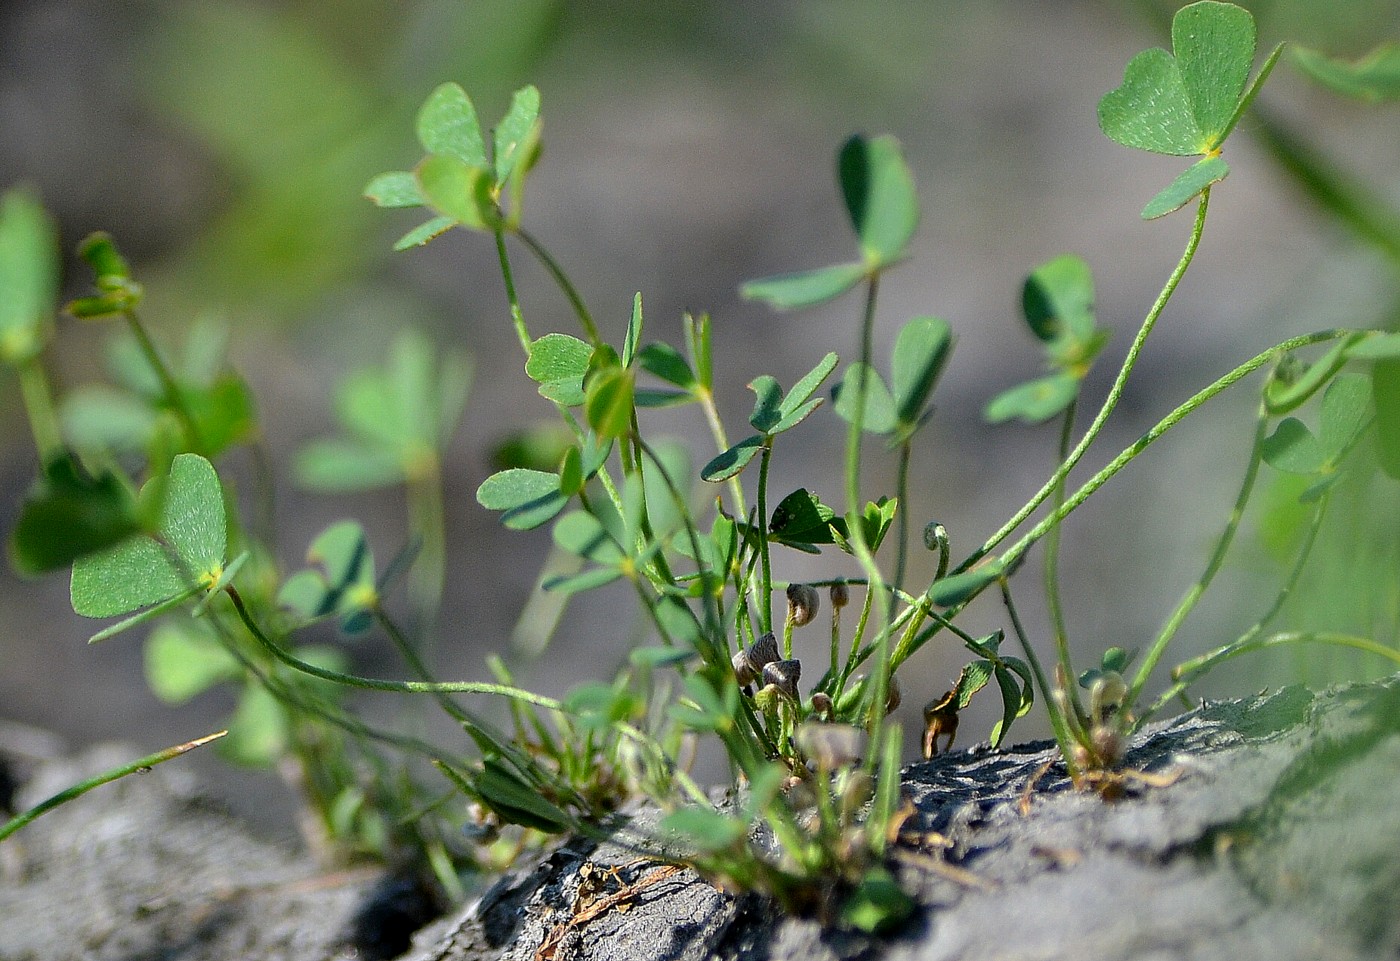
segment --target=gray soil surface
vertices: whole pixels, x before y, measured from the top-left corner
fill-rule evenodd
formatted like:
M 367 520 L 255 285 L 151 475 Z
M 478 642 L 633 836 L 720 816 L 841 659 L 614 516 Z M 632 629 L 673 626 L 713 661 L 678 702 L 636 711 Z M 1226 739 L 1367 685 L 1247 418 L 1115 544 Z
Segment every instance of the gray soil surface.
M 956 752 L 906 769 L 905 789 L 916 810 L 892 863 L 919 910 L 902 931 L 876 938 L 781 913 L 759 897 L 721 892 L 689 871 L 641 862 L 629 847 L 573 839 L 498 880 L 477 902 L 419 932 L 406 960 L 426 961 L 618 959 L 622 961 L 896 959 L 1337 959 L 1394 958 L 1400 950 L 1400 812 L 1391 793 L 1400 781 L 1400 678 L 1315 695 L 1296 687 L 1246 700 L 1211 703 L 1140 733 L 1131 746 L 1126 766 L 1151 778 L 1130 778 L 1124 799 L 1109 803 L 1070 788 L 1056 765 L 1036 778 L 1054 754 L 1045 744 Z M 0 847 L 0 959 L 179 959 L 387 957 L 383 927 L 401 942 L 419 904 L 399 885 L 371 874 L 320 877 L 301 859 L 263 844 L 163 768 L 62 808 Z M 18 800 L 31 803 L 72 779 L 78 766 L 49 764 L 22 788 Z M 581 892 L 581 876 L 618 868 L 600 887 Z

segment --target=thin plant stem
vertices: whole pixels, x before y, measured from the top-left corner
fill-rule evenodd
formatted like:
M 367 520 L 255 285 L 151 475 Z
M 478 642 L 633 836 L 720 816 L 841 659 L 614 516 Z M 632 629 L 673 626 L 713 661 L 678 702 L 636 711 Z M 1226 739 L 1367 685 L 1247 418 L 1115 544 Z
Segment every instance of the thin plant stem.
M 908 478 L 912 451 L 912 440 L 907 440 L 900 446 L 896 477 L 897 529 L 897 551 L 893 582 L 896 593 L 902 591 L 907 569 L 909 546 Z
M 133 774 L 144 773 L 156 765 L 175 758 L 197 748 L 227 735 L 226 729 L 182 744 L 170 747 L 109 770 L 65 789 L 13 818 L 0 827 L 0 842 L 46 813 L 100 786 Z
M 589 341 L 594 348 L 601 346 L 603 342 L 597 327 L 584 301 L 566 273 L 543 245 L 523 228 L 516 228 L 515 234 L 535 256 L 554 280 L 569 302 Z
M 1139 716 L 1136 723 L 1139 727 L 1173 698 L 1183 693 L 1190 684 L 1217 664 L 1228 653 L 1238 647 L 1249 644 L 1262 633 L 1282 609 L 1300 580 L 1322 527 L 1330 500 L 1330 492 L 1326 492 L 1319 501 L 1289 574 L 1267 610 L 1236 640 L 1220 648 L 1177 665 L 1172 672 L 1174 683 L 1150 708 Z
M 1114 475 L 1149 446 L 1195 410 L 1245 377 L 1286 353 L 1311 345 L 1352 335 L 1355 331 L 1336 329 L 1296 336 L 1267 349 L 1229 372 L 1181 404 L 1140 438 L 1118 455 L 1070 496 L 1062 507 L 1041 521 L 1002 555 L 1004 563 L 1009 567 L 1036 542 L 1086 500 Z
M 769 470 L 772 452 L 772 437 L 765 438 L 760 460 L 760 468 L 757 498 L 758 517 L 755 527 L 758 540 L 761 565 L 760 614 L 761 629 L 765 633 L 772 631 L 772 579 L 766 502 Z M 787 646 L 784 652 L 785 657 L 791 657 L 790 634 L 785 640 Z
M 225 586 L 224 591 L 231 599 L 240 619 L 249 632 L 269 654 L 287 666 L 306 674 L 347 686 L 365 689 L 409 693 L 467 693 L 491 694 L 507 697 L 552 710 L 564 710 L 559 701 L 521 689 L 488 682 L 420 682 L 371 678 L 326 669 L 297 658 L 271 640 L 253 620 L 238 592 L 231 586 Z
M 30 357 L 18 366 L 17 373 L 24 405 L 40 463 L 45 465 L 63 454 L 64 446 L 47 375 L 38 357 Z
M 1076 773 L 1072 752 L 1074 740 L 1067 720 L 1054 698 L 1054 692 L 1044 671 L 1038 656 L 1025 631 L 1010 592 L 1009 578 L 1003 576 L 999 581 L 1003 602 L 1007 610 L 1015 635 L 1029 665 L 1047 712 L 1058 747 L 1072 776 Z
M 845 482 L 849 542 L 868 579 L 868 598 L 878 595 L 881 608 L 877 616 L 877 631 L 875 645 L 877 664 L 873 674 L 874 684 L 870 704 L 869 736 L 873 745 L 881 744 L 889 689 L 891 616 L 894 599 L 885 593 L 882 575 L 866 542 L 860 503 L 861 454 L 867 394 L 867 378 L 870 373 L 873 353 L 873 330 L 879 286 L 879 273 L 870 275 L 861 321 L 859 364 L 853 413 L 847 435 Z M 866 762 L 871 768 L 878 760 L 872 755 Z
M 168 405 L 182 423 L 191 447 L 204 450 L 204 443 L 197 425 L 170 371 L 135 311 L 129 309 L 122 312 L 143 355 L 160 382 Z
M 506 291 L 512 322 L 522 349 L 528 358 L 530 352 L 532 341 L 524 320 L 517 293 L 503 232 L 498 230 L 494 233 L 501 272 Z
M 1061 525 L 1055 525 L 1046 535 L 1044 575 L 1046 601 L 1057 659 L 1067 677 L 1073 677 L 1068 634 L 1064 617 L 1058 572 Z M 1058 460 L 1063 463 L 1069 452 L 1078 398 L 1065 409 L 1059 441 Z M 1055 486 L 1053 510 L 1057 511 L 1064 505 L 1067 476 Z M 1071 688 L 1068 694 L 1076 712 L 1083 714 L 1077 691 Z M 1009 590 L 1004 588 L 1003 592 L 1009 603 Z
M 1127 464 L 1197 409 L 1250 374 L 1289 352 L 1328 341 L 1353 336 L 1358 332 L 1347 329 L 1331 329 L 1297 336 L 1276 344 L 1225 374 L 1181 404 L 1128 447 L 1066 499 L 1064 505 L 1042 520 L 1002 555 L 1004 566 L 1010 570 L 1024 553 L 1086 500 Z M 948 609 L 943 616 L 950 620 L 957 617 L 980 592 Z M 907 618 L 915 615 L 918 608 L 908 608 L 900 613 L 892 624 L 892 630 L 901 627 Z M 904 653 L 906 658 L 916 652 L 935 632 L 919 637 Z M 865 661 L 874 651 L 873 646 L 867 646 L 854 655 L 856 665 Z
M 1236 534 L 1254 487 L 1262 457 L 1262 450 L 1270 419 L 1268 409 L 1261 403 L 1257 415 L 1253 441 L 1247 466 L 1229 516 L 1216 542 L 1205 568 L 1196 582 L 1189 587 L 1149 647 L 1119 710 L 1129 713 L 1172 639 L 1212 582 L 1222 565 Z
M 992 550 L 1015 530 L 1055 491 L 1097 438 L 1122 395 L 1128 378 L 1135 367 L 1146 340 L 1194 258 L 1202 235 L 1209 203 L 1210 189 L 1206 188 L 1201 195 L 1194 224 L 1184 252 L 1147 314 L 1131 345 L 1103 404 L 1077 445 L 1062 462 L 1042 488 L 995 533 L 955 569 L 955 573 L 965 571 Z

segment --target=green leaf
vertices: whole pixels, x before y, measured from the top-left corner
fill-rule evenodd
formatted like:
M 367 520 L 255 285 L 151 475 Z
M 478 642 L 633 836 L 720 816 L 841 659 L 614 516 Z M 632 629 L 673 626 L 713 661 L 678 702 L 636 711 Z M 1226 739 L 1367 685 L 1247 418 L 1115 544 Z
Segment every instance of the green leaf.
M 992 423 L 1001 423 L 1015 418 L 1029 424 L 1039 424 L 1061 413 L 1073 402 L 1078 393 L 1080 381 L 1068 373 L 1060 372 L 1030 381 L 1007 390 L 995 396 L 988 404 L 984 411 L 985 420 Z
M 625 368 L 631 367 L 639 345 L 643 327 L 642 296 L 638 291 L 634 296 L 633 308 L 625 336 L 621 359 L 621 365 Z
M 642 369 L 663 380 L 687 391 L 691 391 L 697 384 L 697 380 L 687 361 L 675 348 L 663 343 L 653 343 L 645 346 L 637 353 L 637 360 Z
M 912 915 L 916 906 L 912 898 L 900 888 L 894 876 L 884 867 L 876 867 L 867 871 L 855 888 L 842 904 L 840 915 L 842 924 L 870 934 L 882 934 L 895 930 Z
M 1263 460 L 1276 470 L 1299 474 L 1312 474 L 1321 470 L 1327 462 L 1327 452 L 1305 425 L 1295 418 L 1289 417 L 1280 422 L 1276 430 L 1264 440 L 1261 449 Z
M 10 538 L 10 553 L 13 566 L 22 574 L 35 575 L 67 566 L 82 557 L 109 548 L 139 530 L 140 520 L 130 491 L 115 474 L 107 471 L 92 476 L 72 454 L 64 454 L 46 465 L 42 475 L 26 495 Z
M 754 457 L 765 445 L 765 438 L 761 435 L 754 435 L 740 441 L 713 459 L 702 469 L 701 476 L 704 481 L 715 483 L 722 482 L 738 474 Z
M 585 387 L 585 414 L 590 427 L 601 439 L 616 439 L 630 435 L 632 428 L 635 375 L 633 371 L 623 368 L 612 368 L 595 377 L 589 379 Z
M 863 538 L 868 549 L 872 552 L 877 550 L 888 532 L 897 510 L 897 500 L 883 497 L 876 502 L 868 502 L 859 518 Z M 844 519 L 833 521 L 832 530 L 835 542 L 843 551 L 854 554 L 847 529 L 852 520 L 849 516 Z
M 1208 138 L 1203 149 L 1214 149 L 1221 142 L 1246 86 L 1256 51 L 1256 30 L 1253 16 L 1241 6 L 1206 1 L 1185 6 L 1174 16 L 1172 26 L 1173 49 L 1197 126 Z
M 294 468 L 298 485 L 308 489 L 328 493 L 370 490 L 401 483 L 404 479 L 403 462 L 396 451 L 352 440 L 323 439 L 310 441 L 295 455 Z
M 74 565 L 70 591 L 74 610 L 85 617 L 107 617 L 126 614 L 215 583 L 222 572 L 226 547 L 226 522 L 222 488 L 211 463 L 196 454 L 180 454 L 172 463 L 157 530 L 161 543 L 146 534 L 135 535 L 102 552 L 81 557 Z
M 218 743 L 217 750 L 221 757 L 230 762 L 251 767 L 268 767 L 283 756 L 288 742 L 288 721 L 285 710 L 277 698 L 261 685 L 248 684 L 243 688 L 234 715 L 228 723 L 229 735 Z
M 968 663 L 961 672 L 952 693 L 958 711 L 968 707 L 976 693 L 985 688 L 993 676 L 994 664 L 986 660 L 977 660 Z
M 484 141 L 474 105 L 463 89 L 455 83 L 443 83 L 432 92 L 419 110 L 416 127 L 419 141 L 426 153 L 451 155 L 466 166 L 484 168 L 488 165 Z
M 859 382 L 864 381 L 865 404 L 862 412 L 862 430 L 869 433 L 889 434 L 899 425 L 894 399 L 879 373 L 872 368 L 856 362 L 848 366 L 840 383 L 833 390 L 835 412 L 848 423 L 855 421 Z
M 543 590 L 557 593 L 566 596 L 598 588 L 614 582 L 623 576 L 622 567 L 606 567 L 592 569 L 573 575 L 552 577 L 544 581 L 542 585 Z
M 426 200 L 419 188 L 417 179 L 413 173 L 408 171 L 391 171 L 377 175 L 364 188 L 363 195 L 377 206 L 383 208 L 407 208 L 424 206 Z
M 619 563 L 626 557 L 625 553 L 611 533 L 591 514 L 581 510 L 569 512 L 557 521 L 552 532 L 554 542 L 562 549 L 576 556 L 606 565 Z
M 97 231 L 84 238 L 78 249 L 79 256 L 88 263 L 94 274 L 96 286 L 101 290 L 118 290 L 124 282 L 130 279 L 130 265 L 120 253 L 113 238 L 105 231 Z
M 24 188 L 8 190 L 0 198 L 0 292 L 0 360 L 12 364 L 22 363 L 38 355 L 45 343 L 57 305 L 59 275 L 58 238 L 57 228 L 35 196 Z
M 559 490 L 560 479 L 558 474 L 525 469 L 511 469 L 491 475 L 480 485 L 476 493 L 477 501 L 485 508 L 502 512 L 502 522 L 509 528 L 519 530 L 531 529 L 549 521 L 563 509 L 569 499 Z
M 740 292 L 744 298 L 763 301 L 780 310 L 788 310 L 811 306 L 829 301 L 845 293 L 867 276 L 867 266 L 859 263 L 837 265 L 750 281 L 742 286 Z
M 661 819 L 658 826 L 661 832 L 675 835 L 696 851 L 703 853 L 716 853 L 740 844 L 747 837 L 748 828 L 745 822 L 710 809 L 695 807 L 685 807 L 669 813 Z
M 541 395 L 556 403 L 570 407 L 582 405 L 585 398 L 583 382 L 593 350 L 588 344 L 577 338 L 561 333 L 549 333 L 532 342 L 525 368 L 527 375 L 538 384 Z
M 506 114 L 493 133 L 493 156 L 495 175 L 497 185 L 505 184 L 522 158 L 522 146 L 528 144 L 533 130 L 539 122 L 540 96 L 538 89 L 532 85 L 528 85 L 514 92 Z
M 779 421 L 768 432 L 774 434 L 779 433 L 795 425 L 793 418 L 804 410 L 809 411 L 813 409 L 808 402 L 837 365 L 839 357 L 833 352 L 829 352 L 806 374 L 796 383 L 778 405 Z
M 816 494 L 806 489 L 801 488 L 784 497 L 772 512 L 769 527 L 770 535 L 780 543 L 806 545 L 835 543 L 831 526 L 836 517 L 836 511 L 820 501 Z
M 1155 219 L 1178 210 L 1211 186 L 1225 178 L 1230 170 L 1225 161 L 1218 156 L 1211 156 L 1198 161 L 1177 177 L 1171 184 L 1152 199 L 1140 213 L 1143 220 Z
M 1023 691 L 1022 686 L 1011 672 L 1003 667 L 997 667 L 994 673 L 1002 694 L 1003 704 L 1003 713 L 1001 718 L 994 726 L 991 736 L 992 747 L 1000 747 L 1014 720 L 1028 712 L 1031 705 L 1030 699 Z
M 1392 478 L 1400 480 L 1400 360 L 1385 360 L 1375 362 L 1372 377 L 1372 397 L 1375 411 L 1376 443 L 1377 458 L 1384 472 Z
M 1268 413 L 1273 416 L 1289 413 L 1300 406 L 1325 384 L 1345 365 L 1350 349 L 1366 335 L 1358 332 L 1337 342 L 1320 358 L 1312 364 L 1300 370 L 1291 355 L 1274 370 L 1264 388 L 1264 401 Z
M 1400 359 L 1400 333 L 1388 333 L 1374 331 L 1369 333 L 1363 338 L 1349 343 L 1347 355 L 1350 359 L 1363 360 L 1391 360 Z
M 900 259 L 917 226 L 919 209 L 913 180 L 896 139 L 887 135 L 871 139 L 858 135 L 850 138 L 839 152 L 838 175 L 847 210 L 859 239 L 864 261 L 872 269 L 885 268 Z
M 413 247 L 422 246 L 456 226 L 457 222 L 453 218 L 445 216 L 437 216 L 415 228 L 404 235 L 393 245 L 393 250 L 402 251 Z
M 153 693 L 166 704 L 181 704 L 215 685 L 239 678 L 242 673 L 242 666 L 218 641 L 196 625 L 201 622 L 185 621 L 181 623 L 167 622 L 157 627 L 146 641 L 144 649 L 144 665 L 147 682 Z
M 489 758 L 473 784 L 483 803 L 509 823 L 519 824 L 549 833 L 558 833 L 568 829 L 572 823 L 569 816 L 506 766 Z
M 1126 146 L 1171 155 L 1187 156 L 1208 153 L 1219 147 L 1236 116 L 1255 55 L 1256 32 L 1253 17 L 1246 10 L 1232 4 L 1204 0 L 1180 9 L 1173 19 L 1172 32 L 1174 56 L 1161 49 L 1146 50 L 1133 58 L 1126 67 L 1122 86 L 1103 97 L 1098 108 L 1100 126 L 1105 135 Z
M 429 206 L 439 213 L 470 229 L 491 229 L 498 224 L 500 217 L 492 195 L 492 184 L 489 170 L 483 166 L 472 166 L 449 154 L 431 154 L 418 165 L 415 172 L 420 189 Z
M 976 568 L 957 574 L 951 575 L 933 582 L 926 593 L 931 602 L 940 607 L 950 607 L 968 600 L 989 584 L 1000 578 L 1004 572 L 1004 566 L 999 558 L 991 558 Z
M 1317 81 L 1341 94 L 1370 102 L 1400 98 L 1400 43 L 1386 41 L 1358 60 L 1350 62 L 1328 57 L 1320 52 L 1304 48 L 1294 48 L 1293 56 L 1299 67 Z
M 944 368 L 953 344 L 951 329 L 947 322 L 937 317 L 921 317 L 910 320 L 901 330 L 895 341 L 891 366 L 891 385 L 899 432 L 906 440 L 922 421 L 925 405 Z
M 1371 389 L 1370 378 L 1363 374 L 1343 373 L 1336 376 L 1324 393 L 1321 405 L 1318 440 L 1329 453 L 1334 462 L 1351 447 L 1368 424 L 1370 412 Z
M 698 652 L 691 648 L 671 647 L 643 647 L 633 649 L 629 654 L 629 661 L 632 665 L 649 669 L 665 668 L 689 662 L 698 657 Z
M 1022 295 L 1023 315 L 1033 334 L 1042 341 L 1049 343 L 1066 338 L 1084 342 L 1093 335 L 1095 324 L 1094 306 L 1095 292 L 1091 270 L 1083 259 L 1073 254 L 1065 254 L 1051 260 L 1033 270 L 1024 283 Z

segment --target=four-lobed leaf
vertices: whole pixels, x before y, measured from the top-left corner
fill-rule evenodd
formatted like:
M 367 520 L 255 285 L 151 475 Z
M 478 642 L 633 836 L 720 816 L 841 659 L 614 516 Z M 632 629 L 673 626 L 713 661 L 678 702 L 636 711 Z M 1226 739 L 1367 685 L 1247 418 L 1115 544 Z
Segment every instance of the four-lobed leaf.
M 1125 67 L 1123 84 L 1103 97 L 1098 108 L 1099 125 L 1104 134 L 1124 146 L 1175 156 L 1205 157 L 1149 202 L 1141 214 L 1146 219 L 1154 219 L 1180 208 L 1226 176 L 1229 168 L 1217 154 L 1281 54 L 1282 45 L 1274 49 L 1250 85 L 1249 76 L 1256 50 L 1257 37 L 1254 17 L 1245 8 L 1215 0 L 1202 0 L 1179 9 L 1172 21 L 1172 54 L 1158 47 L 1137 54 Z
M 145 610 L 143 614 L 100 632 L 94 639 L 110 636 L 114 628 L 127 628 L 152 612 L 218 586 L 224 578 L 227 540 L 224 494 L 213 465 L 196 454 L 180 454 L 174 459 L 164 489 L 158 524 L 153 534 L 138 533 L 98 553 L 88 554 L 74 562 L 71 580 L 71 600 L 75 613 L 96 618 L 117 616 Z M 149 497 L 156 486 L 153 481 L 142 491 L 142 498 Z
M 329 492 L 366 490 L 431 476 L 441 448 L 448 441 L 464 409 L 471 378 L 471 367 L 463 353 L 439 351 L 424 335 L 410 330 L 402 332 L 391 345 L 385 367 L 361 370 L 344 379 L 337 392 L 337 414 L 345 433 L 338 437 L 313 440 L 299 451 L 295 464 L 298 481 L 308 488 Z

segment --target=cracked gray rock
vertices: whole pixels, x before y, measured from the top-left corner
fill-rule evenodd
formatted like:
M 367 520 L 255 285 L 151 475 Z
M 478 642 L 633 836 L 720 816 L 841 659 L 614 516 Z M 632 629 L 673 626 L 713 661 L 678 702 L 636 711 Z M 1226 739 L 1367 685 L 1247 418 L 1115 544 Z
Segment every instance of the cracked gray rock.
M 1396 958 L 1400 945 L 1400 677 L 1314 695 L 1299 687 L 1249 699 L 1212 703 L 1140 732 L 1131 743 L 1125 764 L 1171 783 L 1130 787 L 1127 798 L 1111 803 L 1071 789 L 1048 744 L 957 752 L 906 768 L 903 787 L 914 809 L 891 865 L 920 906 L 906 927 L 884 938 L 823 926 L 814 919 L 785 916 L 761 896 L 724 894 L 689 871 L 640 860 L 625 836 L 602 844 L 575 837 L 501 878 L 471 905 L 420 931 L 402 961 L 853 961 L 1215 959 L 1238 961 Z M 317 884 L 303 865 L 263 844 L 158 769 L 146 778 L 128 779 L 99 805 L 68 805 L 22 832 L 18 856 L 0 844 L 0 960 L 82 958 L 185 959 L 369 957 L 350 935 L 383 881 L 365 876 L 340 885 Z M 634 836 L 655 818 L 643 811 L 624 830 Z M 624 882 L 636 892 L 631 898 L 607 900 Z

